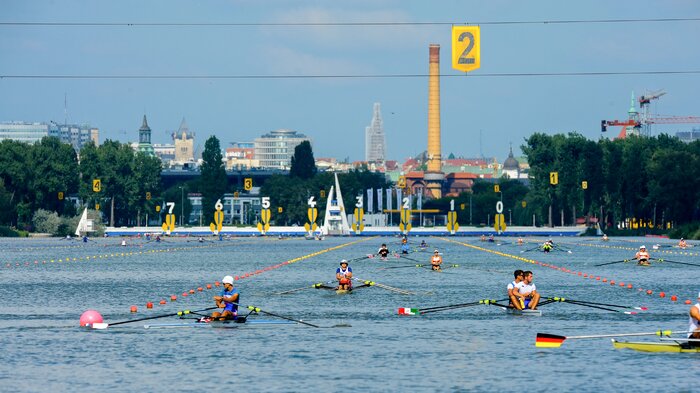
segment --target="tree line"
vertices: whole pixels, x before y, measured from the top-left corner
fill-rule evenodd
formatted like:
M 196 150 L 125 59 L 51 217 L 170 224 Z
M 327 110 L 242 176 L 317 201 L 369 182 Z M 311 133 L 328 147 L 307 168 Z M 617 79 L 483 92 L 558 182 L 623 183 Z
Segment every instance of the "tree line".
M 63 143 L 56 137 L 44 137 L 41 141 L 31 144 L 10 140 L 0 141 L 0 224 L 30 230 L 34 214 L 40 210 L 54 212 L 61 216 L 73 217 L 81 207 L 97 208 L 105 212 L 111 224 L 119 226 L 133 224 L 135 216 L 159 203 L 161 165 L 159 159 L 134 151 L 129 145 L 109 140 L 99 146 L 89 142 L 77 154 L 71 145 Z M 147 192 L 152 194 L 154 199 L 146 199 Z

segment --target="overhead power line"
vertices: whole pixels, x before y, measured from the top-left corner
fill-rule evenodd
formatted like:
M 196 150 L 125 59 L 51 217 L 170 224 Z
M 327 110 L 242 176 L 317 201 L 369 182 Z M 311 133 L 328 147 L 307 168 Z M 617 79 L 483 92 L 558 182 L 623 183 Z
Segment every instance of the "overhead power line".
M 0 75 L 0 79 L 194 79 L 209 79 L 213 80 L 236 79 L 335 79 L 390 78 L 428 78 L 430 74 L 372 74 L 324 75 L 320 74 L 300 75 L 183 75 L 116 75 L 42 74 L 12 74 Z M 577 76 L 588 77 L 634 75 L 700 75 L 700 70 L 657 70 L 655 71 L 626 71 L 592 72 L 558 72 L 536 73 L 473 73 L 445 74 L 439 75 L 444 78 L 449 77 L 527 77 L 556 77 Z
M 463 25 L 523 25 L 546 24 L 591 24 L 624 23 L 673 22 L 700 22 L 700 17 L 696 18 L 659 18 L 637 19 L 589 19 L 522 21 L 515 20 L 507 21 L 457 21 L 435 22 L 269 22 L 228 23 L 206 22 L 122 22 L 29 22 L 12 21 L 0 22 L 0 26 L 30 27 L 32 26 L 63 27 L 325 27 L 345 27 L 357 26 L 361 27 L 374 26 L 380 27 L 407 26 L 440 26 Z

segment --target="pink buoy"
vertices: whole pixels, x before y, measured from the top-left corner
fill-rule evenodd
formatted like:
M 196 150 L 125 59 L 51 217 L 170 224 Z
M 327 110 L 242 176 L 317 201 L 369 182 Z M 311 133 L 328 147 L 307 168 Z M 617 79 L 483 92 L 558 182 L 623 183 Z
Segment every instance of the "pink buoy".
M 103 318 L 100 313 L 94 310 L 87 310 L 81 315 L 80 320 L 80 326 L 82 327 L 96 323 L 103 323 Z

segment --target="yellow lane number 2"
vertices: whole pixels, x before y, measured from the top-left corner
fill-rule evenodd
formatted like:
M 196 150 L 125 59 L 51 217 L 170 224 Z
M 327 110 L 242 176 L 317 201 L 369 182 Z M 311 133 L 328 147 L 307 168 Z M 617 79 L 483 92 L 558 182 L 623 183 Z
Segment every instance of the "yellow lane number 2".
M 453 26 L 452 31 L 452 67 L 457 70 L 467 72 L 480 68 L 480 26 Z

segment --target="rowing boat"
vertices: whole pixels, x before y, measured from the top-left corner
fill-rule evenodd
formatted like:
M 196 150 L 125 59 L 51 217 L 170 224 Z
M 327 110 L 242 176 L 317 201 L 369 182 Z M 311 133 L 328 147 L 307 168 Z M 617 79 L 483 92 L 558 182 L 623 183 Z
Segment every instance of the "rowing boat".
M 264 326 L 287 325 L 293 325 L 297 323 L 286 320 L 272 320 L 252 319 L 245 322 L 238 322 L 233 320 L 223 321 L 199 322 L 195 321 L 191 322 L 181 322 L 163 323 L 147 324 L 143 327 L 147 329 L 164 328 L 237 328 L 249 326 Z
M 514 308 L 507 308 L 505 309 L 508 314 L 517 315 L 536 316 L 540 316 L 542 315 L 542 311 L 537 309 L 533 310 L 534 309 L 525 309 L 521 310 Z
M 614 339 L 611 339 L 614 348 L 620 349 L 625 348 L 643 352 L 672 353 L 700 353 L 700 347 L 690 348 L 683 348 L 680 343 L 674 342 L 670 342 L 666 343 L 662 342 L 630 342 L 618 341 Z

